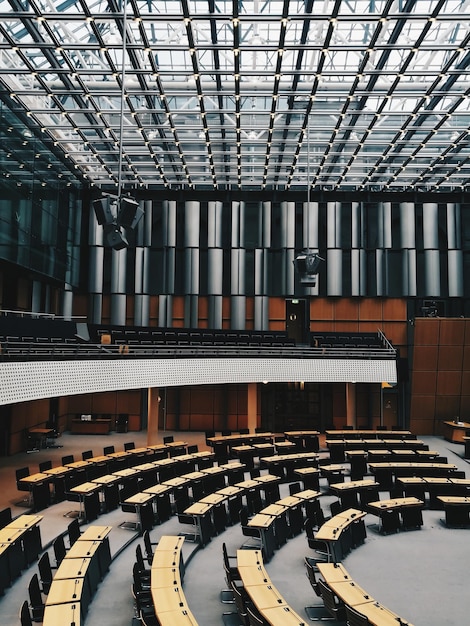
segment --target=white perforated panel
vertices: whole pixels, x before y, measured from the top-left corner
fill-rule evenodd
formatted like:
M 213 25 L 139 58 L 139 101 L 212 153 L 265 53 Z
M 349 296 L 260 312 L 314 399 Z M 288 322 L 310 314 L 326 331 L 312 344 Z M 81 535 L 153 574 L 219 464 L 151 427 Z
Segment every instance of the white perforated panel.
M 0 363 L 0 405 L 47 397 L 125 389 L 222 383 L 273 382 L 356 382 L 377 383 L 384 382 L 397 383 L 396 361 L 392 360 L 264 359 L 229 358 L 165 359 L 149 359 L 133 360 L 124 358 L 120 360 L 98 361 L 65 361 Z

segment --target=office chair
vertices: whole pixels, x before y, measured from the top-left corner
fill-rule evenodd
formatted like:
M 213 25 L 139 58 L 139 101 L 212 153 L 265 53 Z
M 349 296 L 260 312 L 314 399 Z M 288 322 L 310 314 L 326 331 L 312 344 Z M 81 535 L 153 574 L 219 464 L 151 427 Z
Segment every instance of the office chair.
M 69 543 L 69 547 L 72 547 L 74 543 L 78 540 L 81 535 L 79 519 L 75 518 L 68 524 L 67 528 Z
M 323 580 L 319 579 L 318 582 L 323 602 L 326 609 L 335 620 L 340 621 L 344 621 L 346 616 L 345 604 L 338 602 L 334 593 Z
M 163 439 L 163 443 L 166 444 L 173 443 L 174 441 L 174 436 L 170 435 L 168 436 L 164 436 Z
M 124 444 L 124 451 L 127 451 L 135 449 L 135 443 L 133 442 L 127 442 L 125 443 Z
M 372 626 L 368 618 L 353 607 L 345 604 L 347 625 L 350 626 Z
M 85 461 L 93 457 L 93 451 L 91 450 L 87 450 L 82 452 L 82 460 Z
M 37 574 L 34 574 L 31 579 L 28 586 L 28 592 L 30 601 L 31 613 L 32 620 L 36 622 L 42 622 L 43 620 L 45 605 L 42 594 L 39 584 L 39 580 Z
M 46 596 L 49 592 L 52 582 L 53 576 L 52 569 L 48 552 L 44 552 L 40 558 L 38 562 L 39 577 L 42 587 L 42 591 Z
M 61 464 L 64 466 L 70 463 L 73 463 L 74 461 L 74 455 L 72 454 L 68 454 L 70 455 L 66 455 L 62 456 L 61 460 Z
M 246 609 L 248 618 L 249 626 L 269 626 L 269 622 L 265 621 L 257 612 L 254 607 L 249 606 L 248 605 Z
M 27 600 L 26 600 L 22 603 L 19 614 L 21 626 L 33 626 L 32 621 L 31 613 L 29 608 L 29 604 Z
M 108 445 L 110 446 L 105 446 L 103 449 L 103 454 L 104 456 L 115 453 L 115 449 L 114 445 Z
M 57 568 L 59 567 L 62 561 L 66 554 L 65 544 L 63 535 L 58 535 L 54 540 L 52 545 L 55 559 Z
M 47 460 L 39 463 L 38 466 L 39 472 L 44 472 L 47 470 L 53 469 L 52 468 L 52 462 L 51 460 Z

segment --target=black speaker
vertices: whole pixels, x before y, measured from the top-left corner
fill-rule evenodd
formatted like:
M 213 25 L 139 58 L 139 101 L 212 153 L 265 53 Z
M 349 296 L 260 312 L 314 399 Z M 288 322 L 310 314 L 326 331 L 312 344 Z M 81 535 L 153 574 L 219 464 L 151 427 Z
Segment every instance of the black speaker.
M 111 199 L 108 197 L 104 197 L 93 201 L 93 206 L 98 224 L 102 225 L 111 224 L 115 221 L 116 217 L 114 213 L 115 205 L 111 205 Z
M 105 245 L 106 245 L 116 250 L 119 250 L 128 247 L 128 242 L 121 230 L 120 227 L 115 224 L 105 225 L 104 230 L 104 235 Z
M 143 215 L 143 211 L 137 201 L 129 197 L 122 197 L 120 201 L 119 208 L 118 218 L 117 220 L 119 225 L 125 228 L 134 229 L 137 225 Z

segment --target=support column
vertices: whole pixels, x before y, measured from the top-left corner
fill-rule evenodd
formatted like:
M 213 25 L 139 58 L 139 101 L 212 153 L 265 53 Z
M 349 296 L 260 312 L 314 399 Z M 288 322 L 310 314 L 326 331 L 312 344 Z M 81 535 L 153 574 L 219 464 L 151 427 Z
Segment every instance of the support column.
M 159 388 L 149 388 L 147 391 L 147 412 L 148 416 L 147 435 L 147 445 L 154 445 L 158 443 L 159 419 L 159 413 L 161 398 L 159 394 Z
M 356 384 L 352 382 L 346 382 L 346 423 L 348 426 L 352 426 L 356 429 Z
M 247 426 L 250 431 L 254 433 L 257 426 L 257 409 L 258 401 L 257 403 L 258 393 L 258 383 L 247 383 Z

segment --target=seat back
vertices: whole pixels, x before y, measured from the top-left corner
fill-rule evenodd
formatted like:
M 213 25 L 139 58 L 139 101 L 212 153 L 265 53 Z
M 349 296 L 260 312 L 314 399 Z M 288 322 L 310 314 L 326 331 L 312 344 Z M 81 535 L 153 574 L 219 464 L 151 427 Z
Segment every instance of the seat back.
M 18 484 L 21 480 L 22 479 L 30 475 L 30 472 L 29 467 L 23 467 L 16 470 L 15 473 L 17 485 L 18 487 Z
M 20 618 L 21 626 L 32 626 L 32 620 L 28 602 L 26 599 L 22 604 L 20 610 L 19 616 Z
M 174 436 L 170 435 L 171 436 L 164 436 L 163 438 L 163 442 L 164 444 L 173 443 L 174 441 Z
M 189 445 L 187 449 L 187 453 L 190 454 L 194 454 L 198 452 L 198 445 L 196 444 L 192 445 Z
M 251 607 L 248 604 L 247 608 L 247 612 L 248 620 L 250 626 L 264 626 L 268 624 L 261 616 L 259 616 L 255 613 L 255 609 Z
M 93 457 L 93 451 L 91 450 L 87 450 L 82 452 L 82 460 L 84 460 L 84 461 Z
M 73 454 L 69 454 L 69 455 L 62 456 L 61 463 L 62 461 L 62 465 L 66 465 L 74 462 L 74 456 Z
M 344 605 L 339 605 L 336 600 L 334 593 L 322 579 L 318 579 L 318 584 L 322 600 L 325 607 L 332 617 L 339 620 L 343 620 L 345 615 L 345 610 Z
M 111 454 L 115 452 L 115 448 L 114 445 L 108 445 L 110 446 L 106 446 L 103 448 L 103 452 L 104 456 Z
M 12 516 L 11 507 L 6 507 L 0 511 L 0 529 L 3 528 L 12 521 Z
M 52 581 L 53 576 L 48 552 L 44 552 L 41 556 L 38 562 L 39 577 L 41 582 L 42 588 L 43 593 L 47 595 L 49 592 Z
M 78 540 L 81 534 L 80 527 L 79 519 L 75 518 L 69 523 L 67 528 L 70 547 Z
M 44 613 L 45 605 L 39 584 L 39 580 L 37 574 L 35 573 L 30 580 L 28 587 L 28 593 L 29 595 L 33 621 L 42 621 Z
M 317 596 L 321 596 L 321 591 L 316 578 L 314 566 L 312 562 L 306 557 L 305 562 L 306 570 L 308 579 L 313 590 Z
M 52 469 L 52 461 L 50 460 L 45 460 L 47 461 L 40 462 L 38 466 L 39 468 L 39 472 L 44 472 L 44 471 Z
M 54 540 L 52 545 L 57 567 L 59 566 L 66 554 L 66 550 L 63 536 L 59 534 Z
M 367 617 L 354 608 L 348 605 L 345 605 L 346 613 L 346 617 L 348 626 L 371 626 L 371 623 Z
M 135 449 L 135 443 L 133 442 L 128 442 L 124 443 L 124 451 L 128 451 L 134 449 Z

